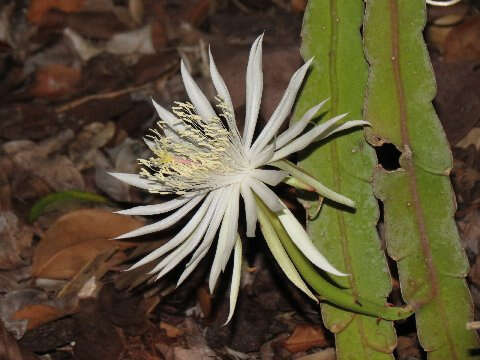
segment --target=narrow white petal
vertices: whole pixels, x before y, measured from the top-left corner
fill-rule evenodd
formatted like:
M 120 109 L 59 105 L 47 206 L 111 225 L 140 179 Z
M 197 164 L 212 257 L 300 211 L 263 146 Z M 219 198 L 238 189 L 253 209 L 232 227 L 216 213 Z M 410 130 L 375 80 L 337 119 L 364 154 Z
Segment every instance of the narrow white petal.
M 239 131 L 235 120 L 234 109 L 230 94 L 226 85 L 215 64 L 210 48 L 209 47 L 210 68 L 210 72 L 213 83 L 217 93 L 227 106 L 229 111 L 232 117 L 227 119 L 227 124 L 231 133 L 235 137 L 236 142 L 240 142 Z
M 242 245 L 240 237 L 237 233 L 237 236 L 234 251 L 234 262 L 233 267 L 231 284 L 230 291 L 230 305 L 229 314 L 227 319 L 224 325 L 228 324 L 233 316 L 237 301 L 240 285 L 242 266 Z
M 197 226 L 201 221 L 205 221 L 208 223 L 209 220 L 204 216 L 207 210 L 211 207 L 212 197 L 213 196 L 209 195 L 195 214 L 183 228 L 171 239 L 166 243 L 160 247 L 144 257 L 126 270 L 132 270 L 152 261 L 162 256 L 180 244 L 194 231 Z
M 246 235 L 248 237 L 255 237 L 255 232 L 257 220 L 257 213 L 255 201 L 253 194 L 250 188 L 246 182 L 242 182 L 240 190 L 242 196 L 244 200 L 245 207 L 246 221 L 246 228 L 247 226 Z
M 283 206 L 278 197 L 274 192 L 263 183 L 253 178 L 248 179 L 248 184 L 251 188 L 261 199 L 273 212 L 278 212 L 283 210 Z
M 316 266 L 325 271 L 338 276 L 347 276 L 349 275 L 339 271 L 332 265 L 328 261 L 320 252 L 311 241 L 310 237 L 302 226 L 286 206 L 285 205 L 283 210 L 278 216 L 280 221 L 294 243 L 303 254 Z
M 282 270 L 290 281 L 311 298 L 317 302 L 319 301 L 310 290 L 301 277 L 285 250 L 266 214 L 259 208 L 257 208 L 261 229 L 268 246 L 272 254 Z
M 206 231 L 213 216 L 215 206 L 210 206 L 207 213 L 198 226 L 185 242 L 161 261 L 157 266 L 148 273 L 153 274 L 160 271 L 156 278 L 156 281 L 166 274 L 176 266 L 187 256 L 192 252 L 202 239 Z
M 354 208 L 355 206 L 355 202 L 347 197 L 336 192 L 328 188 L 315 178 L 307 173 L 306 171 L 298 167 L 290 162 L 286 160 L 281 160 L 272 164 L 272 165 L 288 172 L 293 178 L 298 180 L 307 185 L 311 187 L 319 194 L 324 197 L 334 201 L 341 204 Z
M 337 122 L 347 116 L 349 114 L 343 114 L 335 117 L 321 124 L 316 126 L 312 129 L 298 138 L 282 148 L 280 150 L 276 151 L 271 161 L 275 161 L 284 158 L 289 155 L 293 153 L 301 150 L 305 148 L 309 145 L 315 140 L 319 140 L 319 136 L 326 131 Z
M 124 210 L 116 211 L 117 214 L 126 215 L 152 215 L 165 213 L 178 208 L 187 202 L 192 198 L 183 196 L 160 204 L 142 206 L 138 206 L 128 209 Z
M 197 114 L 201 116 L 203 120 L 208 122 L 211 118 L 216 117 L 216 114 L 209 101 L 195 82 L 191 76 L 182 59 L 181 64 L 181 73 L 184 85 L 188 95 L 192 103 L 195 107 Z
M 122 239 L 134 237 L 143 235 L 163 230 L 172 226 L 180 220 L 196 206 L 205 196 L 204 194 L 194 197 L 185 205 L 171 215 L 159 221 L 149 225 L 144 226 L 117 237 L 114 239 Z
M 276 138 L 276 148 L 278 149 L 282 147 L 288 143 L 302 133 L 309 123 L 315 116 L 322 107 L 329 99 L 326 99 L 320 103 L 310 109 L 303 115 L 301 119 L 293 124 L 286 130 Z
M 123 173 L 109 172 L 108 174 L 125 183 L 142 189 L 149 190 L 153 186 L 157 187 L 159 186 L 150 180 L 145 179 L 136 174 Z
M 368 122 L 363 120 L 350 120 L 352 121 L 348 121 L 338 127 L 334 129 L 325 136 L 326 137 L 341 131 L 349 129 L 353 127 L 362 126 L 368 126 L 372 125 Z
M 270 162 L 271 162 L 275 152 L 275 143 L 268 145 L 261 153 L 251 158 L 252 166 L 253 168 L 257 168 L 262 166 Z
M 251 149 L 251 153 L 257 154 L 261 152 L 277 133 L 282 124 L 290 113 L 298 91 L 302 83 L 306 73 L 313 60 L 313 58 L 309 60 L 292 75 L 288 86 L 280 102 L 268 121 L 266 125 L 261 132 Z
M 288 176 L 288 173 L 284 171 L 270 170 L 258 169 L 256 169 L 252 171 L 252 176 L 261 181 L 271 186 L 276 186 L 283 180 Z
M 213 217 L 210 223 L 202 243 L 200 245 L 195 251 L 191 258 L 187 264 L 184 271 L 179 278 L 176 286 L 180 286 L 183 282 L 191 273 L 198 265 L 208 252 L 213 242 L 213 240 L 223 218 L 226 206 L 228 202 L 225 199 L 225 193 L 224 189 L 221 189 L 222 192 L 219 197 L 219 200 L 216 206 Z
M 234 245 L 236 236 L 237 236 L 239 207 L 239 198 L 240 184 L 231 185 L 229 191 L 229 203 L 225 212 L 219 234 L 216 251 L 209 278 L 209 284 L 210 292 L 213 293 L 217 281 L 220 274 L 224 270 L 229 258 Z
M 164 122 L 173 130 L 178 133 L 180 133 L 185 130 L 185 127 L 182 123 L 176 116 L 166 109 L 159 104 L 152 98 L 151 100 L 154 107 L 160 119 Z
M 192 257 L 187 265 L 194 262 L 196 258 L 206 250 L 208 251 L 212 243 L 224 216 L 229 200 L 228 200 L 226 188 L 221 188 L 222 192 L 219 196 L 219 200 L 216 207 L 213 217 L 203 241 L 192 256 Z
M 251 48 L 247 67 L 246 78 L 246 108 L 245 123 L 243 135 L 244 150 L 249 150 L 253 137 L 259 112 L 263 88 L 262 57 L 262 48 L 263 34 L 256 39 Z

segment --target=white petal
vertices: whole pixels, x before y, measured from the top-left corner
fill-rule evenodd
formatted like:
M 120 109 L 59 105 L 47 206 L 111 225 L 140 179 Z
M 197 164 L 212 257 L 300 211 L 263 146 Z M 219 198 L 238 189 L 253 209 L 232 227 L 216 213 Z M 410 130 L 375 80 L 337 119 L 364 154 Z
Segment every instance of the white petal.
M 231 133 L 232 133 L 236 140 L 240 141 L 239 131 L 235 120 L 234 109 L 230 94 L 226 85 L 215 64 L 210 48 L 209 47 L 210 68 L 210 72 L 213 84 L 217 92 L 220 97 L 225 103 L 227 105 L 228 109 L 231 114 L 231 118 L 227 119 L 228 126 Z
M 223 192 L 219 196 L 219 200 L 216 206 L 213 217 L 210 223 L 202 243 L 200 245 L 195 251 L 191 258 L 187 264 L 185 269 L 178 280 L 177 285 L 178 286 L 185 280 L 196 267 L 201 260 L 208 252 L 213 242 L 213 240 L 223 218 L 228 201 L 225 197 L 226 193 L 225 189 L 218 189 Z
M 246 221 L 246 228 L 247 226 L 246 235 L 248 237 L 255 237 L 255 232 L 257 220 L 257 213 L 255 201 L 253 194 L 249 186 L 245 182 L 241 182 L 241 194 L 244 200 L 245 207 Z
M 246 108 L 245 123 L 243 135 L 244 150 L 249 150 L 253 137 L 259 112 L 263 88 L 262 57 L 262 48 L 263 34 L 256 39 L 251 48 L 247 67 L 246 78 Z
M 224 325 L 228 324 L 233 316 L 237 301 L 240 285 L 242 266 L 242 244 L 240 238 L 237 233 L 237 237 L 235 245 L 234 254 L 234 262 L 233 267 L 231 284 L 230 291 L 230 303 L 229 314 L 227 319 Z
M 189 202 L 171 215 L 159 221 L 149 225 L 147 225 L 119 236 L 114 239 L 122 239 L 134 237 L 143 235 L 163 230 L 172 226 L 180 220 L 198 204 L 205 196 L 205 193 L 192 198 Z
M 341 204 L 354 208 L 356 204 L 352 200 L 330 189 L 317 180 L 317 179 L 310 175 L 304 170 L 296 166 L 290 162 L 286 160 L 279 160 L 271 165 L 277 167 L 288 172 L 293 178 L 298 180 L 311 187 L 319 194 L 324 197 L 334 201 Z
M 317 302 L 319 301 L 310 290 L 301 277 L 285 250 L 266 214 L 258 207 L 259 220 L 262 232 L 269 248 L 277 262 L 289 280 L 296 286 L 311 298 Z
M 276 141 L 276 145 L 277 149 L 281 148 L 293 139 L 300 135 L 309 123 L 315 116 L 321 108 L 329 99 L 326 99 L 320 103 L 310 109 L 303 115 L 301 119 L 290 126 L 290 127 L 277 137 Z
M 219 234 L 215 256 L 210 273 L 209 282 L 210 291 L 212 294 L 221 271 L 224 271 L 234 245 L 237 234 L 239 213 L 239 198 L 240 184 L 231 185 L 229 191 L 229 203 L 225 212 Z
M 258 169 L 256 169 L 252 171 L 252 176 L 261 181 L 267 184 L 272 186 L 276 186 L 284 179 L 288 176 L 288 173 L 284 171 L 270 170 Z
M 319 251 L 311 241 L 309 236 L 303 227 L 285 205 L 283 211 L 278 216 L 280 221 L 289 235 L 291 239 L 301 252 L 315 265 L 321 269 L 338 276 L 347 276 L 349 275 L 339 271 L 332 265 L 328 261 Z
M 314 58 L 312 58 L 296 71 L 291 78 L 288 86 L 279 104 L 256 140 L 251 149 L 251 153 L 257 154 L 261 152 L 277 133 L 280 127 L 290 113 L 298 91 L 302 83 L 306 73 Z
M 187 92 L 188 96 L 195 107 L 197 114 L 201 116 L 203 120 L 207 122 L 214 117 L 216 117 L 216 114 L 211 105 L 209 101 L 200 89 L 191 76 L 182 59 L 181 64 L 181 73 L 184 85 Z
M 219 200 L 215 212 L 214 216 L 205 235 L 204 240 L 196 250 L 189 262 L 187 266 L 191 263 L 194 262 L 197 257 L 206 250 L 209 249 L 213 241 L 224 216 L 229 201 L 226 197 L 227 192 L 223 190 L 223 193 Z
M 156 278 L 156 281 L 162 277 L 181 262 L 186 256 L 191 253 L 202 239 L 206 231 L 213 216 L 215 206 L 210 206 L 207 213 L 194 231 L 184 243 L 166 257 L 153 269 L 148 274 L 153 274 L 160 271 Z
M 320 135 L 326 131 L 337 122 L 347 116 L 349 114 L 343 114 L 335 117 L 315 127 L 309 131 L 276 152 L 275 153 L 271 161 L 275 161 L 284 158 L 289 155 L 293 153 L 301 150 L 305 148 L 318 138 Z
M 159 204 L 142 206 L 138 206 L 128 209 L 124 210 L 116 211 L 117 214 L 126 215 L 152 215 L 165 213 L 175 209 L 181 206 L 187 202 L 192 198 L 190 197 L 182 197 L 184 196 Z
M 362 126 L 368 126 L 372 125 L 367 121 L 361 120 L 352 120 L 346 122 L 338 127 L 334 129 L 323 137 L 322 135 L 322 138 L 327 137 L 338 132 L 349 129 L 353 127 Z
M 270 162 L 271 162 L 275 152 L 275 147 L 276 147 L 275 143 L 273 143 L 268 146 L 259 154 L 252 158 L 251 157 L 252 166 L 253 168 L 257 168 L 262 166 Z
M 137 174 L 136 174 L 110 172 L 108 174 L 127 184 L 143 189 L 148 190 L 154 186 L 158 189 L 158 185 L 154 182 L 141 177 Z
M 283 206 L 278 197 L 274 192 L 263 183 L 253 178 L 248 178 L 248 184 L 251 188 L 261 199 L 273 212 L 278 212 L 283 210 Z
M 209 195 L 195 214 L 183 228 L 171 239 L 166 243 L 160 247 L 144 257 L 126 270 L 132 270 L 152 261 L 162 256 L 172 249 L 176 247 L 180 244 L 194 231 L 197 226 L 202 221 L 207 221 L 207 224 L 209 219 L 205 220 L 206 216 L 204 216 L 207 210 L 211 205 L 212 200 L 212 196 Z
M 171 129 L 178 133 L 180 133 L 184 131 L 185 127 L 179 119 L 173 114 L 169 111 L 167 110 L 159 104 L 152 98 L 151 100 L 154 107 L 160 119 L 166 123 Z

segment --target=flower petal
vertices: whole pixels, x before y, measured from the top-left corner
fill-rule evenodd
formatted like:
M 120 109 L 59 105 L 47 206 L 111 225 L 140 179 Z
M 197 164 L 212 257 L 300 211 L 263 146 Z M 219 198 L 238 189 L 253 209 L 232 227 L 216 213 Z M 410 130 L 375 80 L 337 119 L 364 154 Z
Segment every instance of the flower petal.
M 329 99 L 325 99 L 325 100 L 315 106 L 311 108 L 303 115 L 301 119 L 293 124 L 286 130 L 276 138 L 276 148 L 278 149 L 282 147 L 303 132 L 303 131 L 309 123 L 315 116 L 322 107 Z
M 129 185 L 130 185 L 143 189 L 148 190 L 154 186 L 158 189 L 158 184 L 150 180 L 141 177 L 137 174 L 136 174 L 110 172 L 108 174 Z
M 210 48 L 209 47 L 210 71 L 212 81 L 217 92 L 220 97 L 226 104 L 231 115 L 231 116 L 226 119 L 229 129 L 233 136 L 234 136 L 235 140 L 240 141 L 240 137 L 238 128 L 235 119 L 234 109 L 230 94 L 226 85 L 215 64 Z
M 273 144 L 268 145 L 261 153 L 251 159 L 252 165 L 250 165 L 254 168 L 257 168 L 269 163 L 273 157 L 275 152 L 275 147 L 276 147 L 275 143 L 271 143 Z
M 362 126 L 368 126 L 372 125 L 367 121 L 361 120 L 352 120 L 346 122 L 333 130 L 324 136 L 321 137 L 324 138 L 341 131 L 349 129 L 353 127 Z
M 254 156 L 262 151 L 277 133 L 280 127 L 290 113 L 298 91 L 302 83 L 306 73 L 314 58 L 311 58 L 292 75 L 288 86 L 280 102 L 251 148 L 251 156 Z
M 161 120 L 167 124 L 169 128 L 178 134 L 184 131 L 185 127 L 181 121 L 173 114 L 169 111 L 167 110 L 159 104 L 152 98 L 151 100 L 157 113 Z
M 257 207 L 260 225 L 263 235 L 272 254 L 282 270 L 290 281 L 311 298 L 317 302 L 319 301 L 310 290 L 301 277 L 282 245 L 280 240 L 267 215 L 260 207 Z
M 295 217 L 285 205 L 283 211 L 278 214 L 278 217 L 291 239 L 302 253 L 316 266 L 325 271 L 338 276 L 348 276 L 348 274 L 343 273 L 338 270 L 332 265 L 328 261 L 319 251 L 312 242 L 305 230 Z
M 263 183 L 253 178 L 248 178 L 248 184 L 251 188 L 260 198 L 273 212 L 277 212 L 282 211 L 283 205 L 280 201 L 277 195 L 269 188 Z
M 190 197 L 181 196 L 175 199 L 159 204 L 142 206 L 138 206 L 128 209 L 117 211 L 115 213 L 123 215 L 153 215 L 165 213 L 175 209 L 181 206 L 187 202 L 192 198 Z
M 257 121 L 262 96 L 263 86 L 262 59 L 262 48 L 263 34 L 256 39 L 251 48 L 247 67 L 246 78 L 246 109 L 245 122 L 243 134 L 243 142 L 245 151 L 249 149 L 252 141 Z
M 354 208 L 355 206 L 355 202 L 348 198 L 330 189 L 317 180 L 317 179 L 310 175 L 304 170 L 296 166 L 290 162 L 286 160 L 280 160 L 270 164 L 288 172 L 293 178 L 298 180 L 307 185 L 313 188 L 309 191 L 315 191 L 322 196 L 329 199 L 341 204 Z
M 316 126 L 312 129 L 276 152 L 275 153 L 271 161 L 274 161 L 285 158 L 287 156 L 293 153 L 301 150 L 305 148 L 318 138 L 321 134 L 327 130 L 337 122 L 347 116 L 349 114 L 343 114 L 335 117 L 321 124 Z
M 201 194 L 192 198 L 189 202 L 171 215 L 157 222 L 141 227 L 137 229 L 124 234 L 117 237 L 114 239 L 122 239 L 134 237 L 143 235 L 163 230 L 174 225 L 196 206 L 205 196 L 205 194 Z
M 185 270 L 181 275 L 177 283 L 177 287 L 188 277 L 198 264 L 208 252 L 213 242 L 215 235 L 217 232 L 225 212 L 226 206 L 228 204 L 228 200 L 225 197 L 225 189 L 221 189 L 222 193 L 220 194 L 218 202 L 215 209 L 214 214 L 203 240 L 199 247 L 197 248 L 189 261 L 186 266 Z
M 213 205 L 211 205 L 213 197 L 211 193 L 205 200 L 195 214 L 183 228 L 171 239 L 166 243 L 160 247 L 153 251 L 131 266 L 127 271 L 132 270 L 152 261 L 162 256 L 180 244 L 187 239 L 199 224 L 205 221 L 208 225 L 208 220 L 205 214 Z
M 283 179 L 288 176 L 288 173 L 284 171 L 270 170 L 258 169 L 256 169 L 251 172 L 252 176 L 261 181 L 269 185 L 274 186 L 278 185 Z
M 156 278 L 156 281 L 166 274 L 176 266 L 187 256 L 192 252 L 202 239 L 209 225 L 214 213 L 215 207 L 214 203 L 213 206 L 209 206 L 207 214 L 203 218 L 200 223 L 193 232 L 183 244 L 173 251 L 151 270 L 148 274 L 153 274 L 160 271 Z
M 192 103 L 195 107 L 197 114 L 201 116 L 204 121 L 208 122 L 212 118 L 217 116 L 209 101 L 200 89 L 196 83 L 191 76 L 182 59 L 181 64 L 181 73 L 184 85 L 188 95 Z
M 244 200 L 246 220 L 246 228 L 247 226 L 246 235 L 248 237 L 255 237 L 255 233 L 257 220 L 257 213 L 255 201 L 252 191 L 246 182 L 242 182 L 240 190 L 242 196 Z
M 237 301 L 240 285 L 242 266 L 242 245 L 241 240 L 239 235 L 237 234 L 234 251 L 234 261 L 232 273 L 232 277 L 230 291 L 230 305 L 229 314 L 227 319 L 224 325 L 228 324 L 233 316 Z
M 240 184 L 237 183 L 230 186 L 228 190 L 229 194 L 229 202 L 225 212 L 219 234 L 216 251 L 209 278 L 209 284 L 210 292 L 213 293 L 217 281 L 220 274 L 224 270 L 229 258 L 234 245 L 237 234 L 239 213 L 239 198 Z

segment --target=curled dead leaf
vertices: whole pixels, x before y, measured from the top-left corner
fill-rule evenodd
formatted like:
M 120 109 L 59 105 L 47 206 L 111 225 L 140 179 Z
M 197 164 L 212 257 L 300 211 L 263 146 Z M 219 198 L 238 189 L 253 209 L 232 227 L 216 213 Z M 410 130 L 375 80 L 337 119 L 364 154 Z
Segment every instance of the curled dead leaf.
M 114 214 L 107 210 L 95 209 L 84 209 L 72 212 L 61 217 L 47 230 L 44 237 L 35 249 L 32 268 L 33 276 L 38 277 L 58 279 L 71 279 L 87 263 L 93 259 L 99 254 L 115 247 L 124 248 L 135 246 L 136 244 L 111 240 L 119 235 L 142 226 L 143 222 L 137 219 Z
M 321 328 L 310 325 L 297 325 L 292 335 L 285 340 L 284 346 L 289 352 L 294 353 L 307 350 L 313 347 L 323 347 L 327 345 L 327 341 Z

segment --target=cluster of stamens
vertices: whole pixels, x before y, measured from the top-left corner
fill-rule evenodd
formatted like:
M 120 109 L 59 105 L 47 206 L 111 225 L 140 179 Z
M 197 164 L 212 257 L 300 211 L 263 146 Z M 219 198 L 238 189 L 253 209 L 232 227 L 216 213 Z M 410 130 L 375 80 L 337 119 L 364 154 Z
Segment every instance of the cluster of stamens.
M 151 188 L 150 192 L 154 193 L 183 195 L 191 191 L 208 190 L 224 185 L 221 180 L 235 174 L 240 170 L 235 160 L 236 150 L 232 140 L 232 136 L 220 117 L 216 117 L 206 120 L 197 114 L 194 107 L 191 103 L 176 102 L 172 109 L 183 129 L 176 137 L 165 136 L 155 129 L 151 129 L 152 133 L 148 137 L 152 144 L 151 149 L 155 155 L 147 159 L 140 159 L 139 163 L 143 166 L 139 175 L 159 185 Z M 221 116 L 225 118 L 229 115 L 220 101 L 219 108 L 222 112 Z M 160 120 L 157 125 L 161 130 L 165 130 L 169 125 Z

